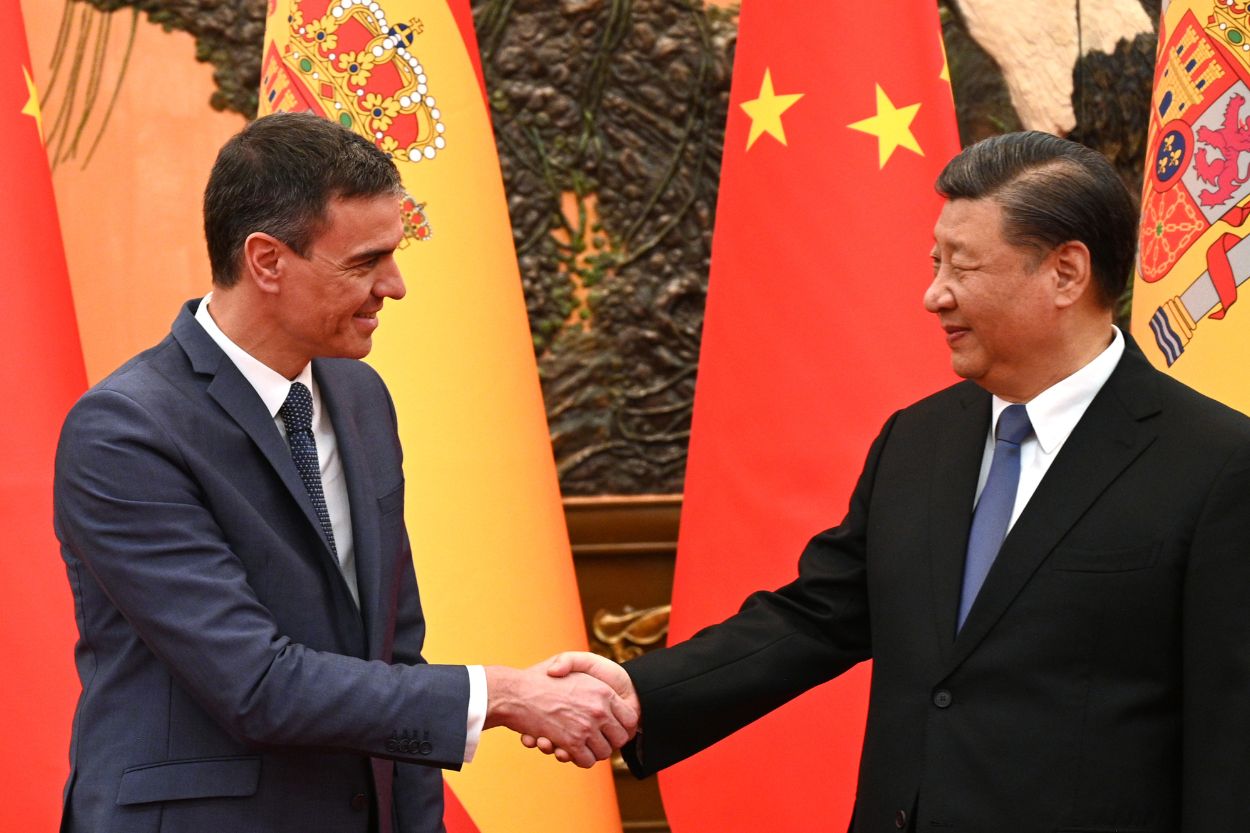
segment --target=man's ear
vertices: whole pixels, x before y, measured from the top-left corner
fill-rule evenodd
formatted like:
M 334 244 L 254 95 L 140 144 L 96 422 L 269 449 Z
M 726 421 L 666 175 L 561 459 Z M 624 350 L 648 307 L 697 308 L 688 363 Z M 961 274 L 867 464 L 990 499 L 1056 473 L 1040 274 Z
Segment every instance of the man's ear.
M 1089 251 L 1085 244 L 1079 241 L 1068 241 L 1057 246 L 1049 255 L 1054 271 L 1056 305 L 1060 307 L 1070 307 L 1092 290 L 1092 265 Z
M 280 290 L 282 277 L 285 271 L 286 260 L 294 256 L 294 252 L 280 240 L 263 232 L 253 232 L 244 241 L 242 254 L 243 266 L 243 277 L 250 280 L 260 291 L 270 294 L 277 294 Z

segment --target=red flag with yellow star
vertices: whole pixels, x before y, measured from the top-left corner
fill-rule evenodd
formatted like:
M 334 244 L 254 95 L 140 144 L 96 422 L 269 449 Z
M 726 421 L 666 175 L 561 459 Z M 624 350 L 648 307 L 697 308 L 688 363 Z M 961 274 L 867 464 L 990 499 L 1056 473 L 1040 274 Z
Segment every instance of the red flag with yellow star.
M 18 0 L 0 0 L 0 18 L 9 22 L 0 29 L 0 132 L 5 137 L 4 188 L 0 195 L 0 251 L 4 252 L 5 274 L 0 283 L 0 330 L 7 346 L 0 358 L 0 387 L 10 398 L 0 425 L 0 515 L 4 557 L 0 559 L 0 604 L 4 625 L 0 629 L 0 665 L 7 679 L 0 689 L 0 714 L 4 715 L 7 754 L 0 758 L 0 779 L 10 800 L 0 802 L 0 831 L 54 831 L 59 825 L 62 789 L 69 770 L 70 723 L 79 688 L 73 665 L 74 612 L 52 526 L 53 459 L 59 428 L 69 408 L 87 386 L 48 165 L 42 142 L 42 122 Z
M 871 441 L 890 413 L 953 380 L 938 326 L 922 308 L 922 294 L 931 278 L 932 227 L 942 204 L 932 186 L 941 167 L 959 148 L 934 0 L 881 0 L 873 4 L 743 0 L 727 129 L 674 590 L 670 642 L 730 615 L 750 592 L 792 580 L 798 554 L 812 534 L 839 522 Z M 860 668 L 811 692 L 660 776 L 665 806 L 674 832 L 844 830 L 851 813 L 867 696 L 868 668 Z

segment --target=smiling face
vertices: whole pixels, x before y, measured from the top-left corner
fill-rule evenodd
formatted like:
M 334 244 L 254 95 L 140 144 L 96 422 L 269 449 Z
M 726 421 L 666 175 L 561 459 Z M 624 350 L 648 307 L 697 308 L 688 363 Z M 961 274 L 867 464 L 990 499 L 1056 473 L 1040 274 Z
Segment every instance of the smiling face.
M 316 357 L 363 358 L 372 350 L 372 335 L 379 323 L 378 312 L 387 298 L 398 300 L 407 292 L 393 254 L 404 236 L 398 197 L 386 194 L 377 196 L 354 198 L 333 198 L 328 202 L 322 227 L 303 257 L 289 249 L 284 252 L 278 323 L 287 351 L 302 364 Z
M 938 317 L 951 352 L 952 369 L 963 377 L 1010 401 L 1026 401 L 1067 374 L 1059 318 L 1060 304 L 1056 303 L 1054 256 L 1011 244 L 1004 238 L 1002 208 L 992 198 L 948 200 L 934 229 L 934 280 L 924 294 L 924 308 Z

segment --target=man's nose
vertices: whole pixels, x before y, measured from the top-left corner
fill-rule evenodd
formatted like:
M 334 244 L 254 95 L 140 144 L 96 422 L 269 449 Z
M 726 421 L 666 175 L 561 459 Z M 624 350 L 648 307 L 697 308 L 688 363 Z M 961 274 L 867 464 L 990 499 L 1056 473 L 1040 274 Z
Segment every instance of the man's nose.
M 950 292 L 941 269 L 939 269 L 928 287 L 925 291 L 923 297 L 924 308 L 931 313 L 937 313 L 953 306 L 953 297 Z
M 379 297 L 389 298 L 396 300 L 402 299 L 406 294 L 406 286 L 401 273 L 393 256 L 391 256 L 384 267 L 380 278 L 374 287 L 374 294 Z

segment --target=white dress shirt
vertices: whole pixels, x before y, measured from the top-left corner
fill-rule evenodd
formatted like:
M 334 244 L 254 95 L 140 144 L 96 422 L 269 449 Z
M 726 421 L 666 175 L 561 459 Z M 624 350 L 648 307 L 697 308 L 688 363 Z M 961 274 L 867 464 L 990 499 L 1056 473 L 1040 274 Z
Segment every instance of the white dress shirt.
M 1090 404 L 1106 382 L 1123 355 L 1125 347 L 1124 337 L 1118 328 L 1113 327 L 1113 339 L 1106 349 L 1082 368 L 1038 394 L 1025 405 L 1034 432 L 1020 444 L 1020 475 L 1015 502 L 1008 530 L 1013 526 L 1057 455 Z M 996 428 L 1000 415 L 1011 403 L 993 395 L 991 425 L 986 440 L 976 494 L 978 500 L 988 477 L 994 450 Z
M 289 380 L 248 353 L 232 341 L 219 327 L 209 312 L 210 292 L 201 302 L 195 314 L 196 320 L 223 351 L 261 398 L 282 436 L 286 438 L 285 425 L 278 412 L 285 401 L 292 383 L 298 380 L 308 388 L 312 397 L 312 430 L 317 449 L 327 510 L 333 531 L 339 569 L 358 608 L 359 596 L 349 498 L 342 464 L 332 423 L 322 406 L 318 387 L 313 377 L 310 364 L 306 365 L 293 380 Z M 487 701 L 485 672 L 482 666 L 467 666 L 470 688 L 464 762 L 473 760 L 484 724 Z

